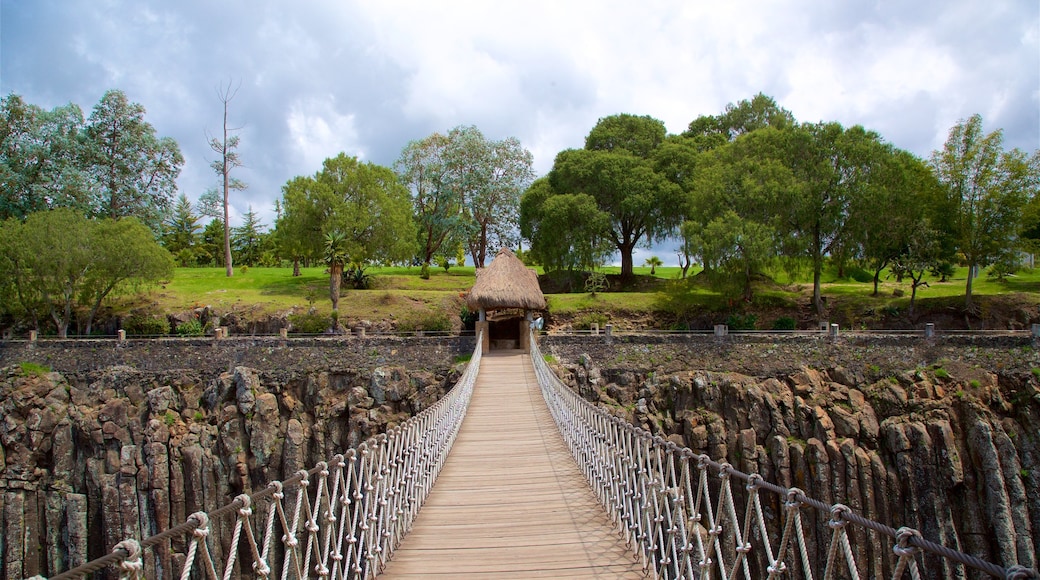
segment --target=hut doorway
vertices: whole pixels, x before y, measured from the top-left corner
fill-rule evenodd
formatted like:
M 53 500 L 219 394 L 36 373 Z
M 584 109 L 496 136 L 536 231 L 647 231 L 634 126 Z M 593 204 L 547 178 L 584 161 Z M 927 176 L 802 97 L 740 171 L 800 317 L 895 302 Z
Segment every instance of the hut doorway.
M 489 345 L 491 350 L 509 350 L 521 348 L 521 327 L 524 323 L 524 318 L 522 314 L 509 313 L 491 317 L 489 319 L 489 335 L 490 343 Z

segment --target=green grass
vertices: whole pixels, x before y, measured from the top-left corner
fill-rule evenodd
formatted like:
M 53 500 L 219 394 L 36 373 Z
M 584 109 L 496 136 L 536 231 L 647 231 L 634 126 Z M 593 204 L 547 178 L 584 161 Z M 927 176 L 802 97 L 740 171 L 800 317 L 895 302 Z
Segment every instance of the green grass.
M 326 269 L 322 266 L 301 269 L 301 276 L 293 277 L 289 268 L 241 268 L 229 279 L 222 268 L 178 268 L 171 281 L 141 296 L 119 300 L 112 304 L 116 310 L 143 309 L 156 313 L 176 312 L 207 305 L 224 314 L 233 312 L 247 318 L 291 311 L 313 311 L 326 316 L 331 310 Z M 696 311 L 729 312 L 741 309 L 791 309 L 806 304 L 812 290 L 810 269 L 802 267 L 793 278 L 779 265 L 770 272 L 771 282 L 756 283 L 754 302 L 750 305 L 723 296 L 700 278 L 681 280 L 679 267 L 657 267 L 654 289 L 642 292 L 600 292 L 594 297 L 585 292 L 547 295 L 550 312 L 564 316 L 599 310 L 632 313 L 668 312 L 681 315 Z M 366 270 L 372 277 L 372 288 L 365 290 L 344 289 L 340 303 L 341 317 L 376 319 L 440 310 L 447 313 L 460 308 L 460 295 L 471 288 L 475 279 L 473 267 L 452 267 L 449 272 L 432 267 L 429 280 L 421 279 L 419 267 L 371 267 Z M 832 267 L 824 272 L 823 296 L 831 298 L 831 310 L 846 314 L 849 320 L 862 320 L 866 311 L 881 315 L 907 311 L 909 304 L 910 285 L 883 277 L 878 297 L 873 296 L 873 283 L 838 278 Z M 1040 270 L 1030 270 L 1001 282 L 982 275 L 974 281 L 974 295 L 985 296 L 1018 292 L 1040 300 Z M 963 298 L 967 269 L 959 267 L 951 280 L 942 284 L 932 278 L 928 287 L 920 287 L 917 294 L 918 305 L 958 306 Z M 648 277 L 649 267 L 636 267 L 635 274 Z M 601 272 L 619 274 L 619 267 L 604 267 Z M 903 297 L 893 296 L 897 289 L 904 293 Z M 691 269 L 688 275 L 692 278 L 699 270 Z

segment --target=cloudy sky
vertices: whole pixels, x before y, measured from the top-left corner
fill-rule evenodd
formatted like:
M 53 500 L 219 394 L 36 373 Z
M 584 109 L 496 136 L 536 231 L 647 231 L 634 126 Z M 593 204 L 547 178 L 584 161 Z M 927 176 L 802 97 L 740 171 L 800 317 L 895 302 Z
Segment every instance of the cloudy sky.
M 238 217 L 251 206 L 272 226 L 274 202 L 287 179 L 317 172 L 323 160 L 340 152 L 390 166 L 407 142 L 460 125 L 475 125 L 489 138 L 517 137 L 534 155 L 536 172 L 545 174 L 559 150 L 580 146 L 598 118 L 618 113 L 647 114 L 663 120 L 671 133 L 681 132 L 696 116 L 720 113 L 727 104 L 764 92 L 803 121 L 835 120 L 876 130 L 894 145 L 925 157 L 942 144 L 951 125 L 975 113 L 982 114 L 987 130 L 1003 128 L 1007 147 L 1040 148 L 1040 2 L 1033 0 L 917 0 L 910 2 L 807 0 L 744 1 L 720 0 L 524 0 L 444 1 L 268 0 L 0 0 L 0 94 L 16 93 L 46 109 L 73 101 L 88 114 L 106 90 L 116 87 L 144 106 L 159 135 L 176 138 L 186 159 L 178 187 L 192 199 L 217 183 L 206 138 L 222 129 L 218 88 L 230 82 L 241 86 L 230 106 L 230 124 L 241 128 L 241 156 L 245 164 L 236 175 L 250 186 L 232 201 Z

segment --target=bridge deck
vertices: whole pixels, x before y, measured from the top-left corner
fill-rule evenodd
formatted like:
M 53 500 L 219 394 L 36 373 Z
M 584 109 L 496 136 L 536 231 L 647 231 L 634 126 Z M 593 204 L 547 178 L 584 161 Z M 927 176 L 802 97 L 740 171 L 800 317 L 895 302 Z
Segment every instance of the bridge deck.
M 544 403 L 528 355 L 514 351 L 484 355 L 469 410 L 443 470 L 414 525 L 381 576 L 388 578 L 450 577 L 540 578 L 644 578 L 641 568 L 623 542 L 572 459 Z

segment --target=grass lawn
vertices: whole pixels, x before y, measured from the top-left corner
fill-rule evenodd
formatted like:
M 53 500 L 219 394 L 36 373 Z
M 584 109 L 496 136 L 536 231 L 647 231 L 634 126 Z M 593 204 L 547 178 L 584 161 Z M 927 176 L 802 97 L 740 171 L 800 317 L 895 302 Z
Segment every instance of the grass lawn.
M 234 277 L 226 278 L 223 268 L 179 268 L 171 281 L 131 301 L 120 300 L 117 308 L 143 307 L 158 312 L 178 312 L 207 305 L 222 313 L 233 312 L 251 318 L 283 313 L 312 311 L 325 315 L 332 311 L 328 293 L 328 276 L 324 267 L 302 268 L 301 276 L 293 277 L 289 268 L 237 268 Z M 756 284 L 754 304 L 749 305 L 725 297 L 698 278 L 693 281 L 679 279 L 681 271 L 678 267 L 660 267 L 645 292 L 600 292 L 594 297 L 587 293 L 547 294 L 549 309 L 554 315 L 576 317 L 599 311 L 637 316 L 661 312 L 682 313 L 694 310 L 724 312 L 751 309 L 794 309 L 807 304 L 812 292 L 811 274 L 805 270 L 792 278 L 782 269 L 771 273 L 772 281 Z M 448 273 L 438 268 L 431 269 L 429 280 L 421 279 L 419 267 L 371 267 L 366 272 L 373 277 L 370 290 L 354 290 L 344 286 L 340 307 L 342 317 L 376 320 L 425 311 L 458 312 L 461 308 L 460 294 L 468 291 L 475 279 L 473 267 L 453 267 Z M 854 318 L 865 312 L 905 310 L 909 306 L 910 284 L 899 283 L 883 274 L 878 296 L 873 296 L 873 283 L 837 278 L 832 270 L 824 272 L 823 294 L 832 309 Z M 1040 270 L 1029 270 L 1001 282 L 982 275 L 974 281 L 974 295 L 981 296 L 1023 292 L 1028 301 L 1040 304 Z M 918 304 L 956 305 L 964 295 L 967 268 L 958 268 L 951 280 L 941 283 L 932 277 L 917 293 Z M 648 266 L 635 268 L 636 275 L 650 277 Z M 619 273 L 619 268 L 603 268 L 607 274 Z M 700 270 L 691 270 L 688 276 L 692 277 Z

